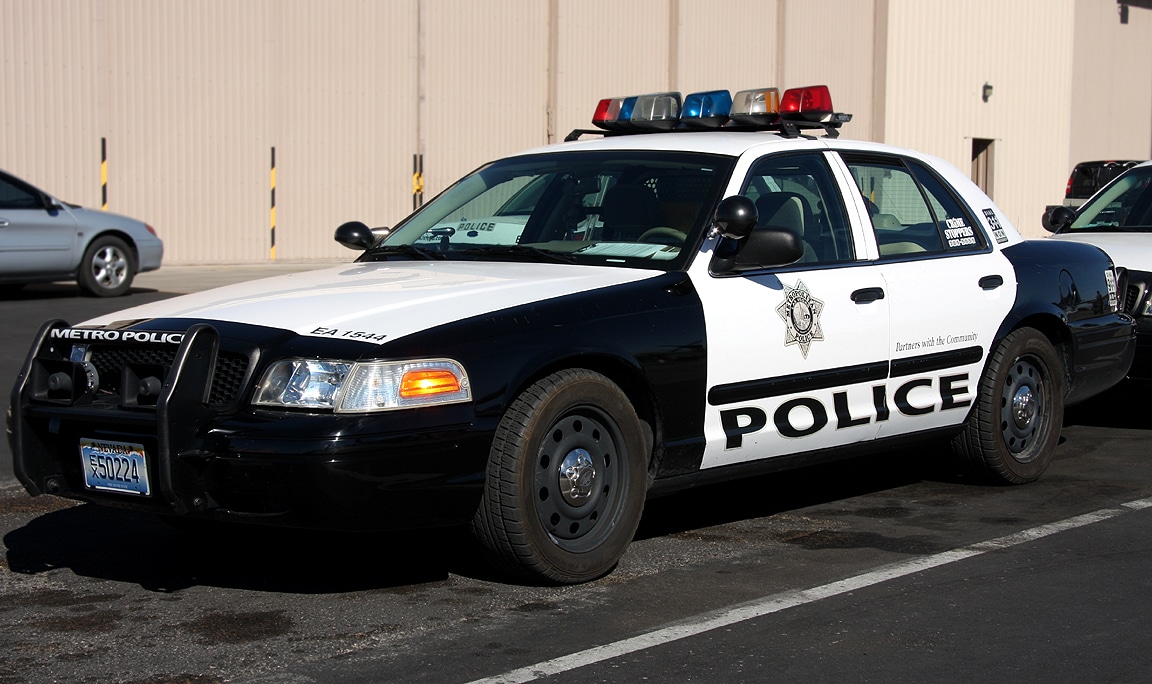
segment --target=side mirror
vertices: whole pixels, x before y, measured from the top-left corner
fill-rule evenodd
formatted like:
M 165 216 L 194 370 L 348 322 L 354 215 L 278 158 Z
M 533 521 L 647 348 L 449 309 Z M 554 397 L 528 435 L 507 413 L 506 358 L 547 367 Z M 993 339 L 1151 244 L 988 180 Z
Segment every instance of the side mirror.
M 1061 205 L 1053 208 L 1044 223 L 1044 227 L 1051 232 L 1056 233 L 1070 226 L 1077 216 L 1075 211 L 1065 205 Z
M 44 209 L 49 212 L 52 212 L 61 209 L 61 205 L 52 197 L 46 193 L 40 192 L 40 200 Z
M 357 250 L 366 250 L 374 245 L 377 239 L 372 230 L 364 223 L 357 221 L 350 221 L 341 225 L 336 229 L 334 237 L 337 242 L 350 249 Z
M 714 223 L 722 238 L 714 251 L 710 269 L 713 274 L 730 274 L 789 265 L 801 259 L 804 252 L 804 243 L 796 233 L 788 228 L 775 226 L 758 226 L 758 212 L 754 202 L 746 197 L 737 195 L 726 198 L 718 204 L 714 217 Z

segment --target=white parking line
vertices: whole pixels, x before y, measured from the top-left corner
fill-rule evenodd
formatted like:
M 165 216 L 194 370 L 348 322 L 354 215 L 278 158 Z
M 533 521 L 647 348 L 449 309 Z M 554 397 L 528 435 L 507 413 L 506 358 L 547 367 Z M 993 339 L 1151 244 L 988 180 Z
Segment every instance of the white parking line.
M 1081 527 L 1152 506 L 1152 497 L 1125 503 L 1116 508 L 1104 509 L 933 555 L 920 557 L 879 567 L 861 575 L 807 589 L 783 592 L 718 611 L 702 614 L 661 629 L 514 670 L 492 677 L 473 681 L 469 684 L 518 684 L 565 672 L 770 614 L 864 588 L 993 551 L 1009 548 L 1053 534 Z

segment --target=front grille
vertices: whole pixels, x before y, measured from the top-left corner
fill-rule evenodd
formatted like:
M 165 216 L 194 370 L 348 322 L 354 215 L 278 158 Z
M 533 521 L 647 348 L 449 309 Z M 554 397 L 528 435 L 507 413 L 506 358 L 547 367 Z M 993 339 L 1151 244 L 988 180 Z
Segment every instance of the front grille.
M 120 395 L 123 369 L 127 366 L 138 368 L 152 367 L 162 377 L 168 373 L 175 359 L 176 353 L 175 348 L 106 346 L 92 346 L 90 361 L 99 373 L 100 391 Z M 222 350 L 218 353 L 209 398 L 209 404 L 226 404 L 236 400 L 242 390 L 250 359 L 246 355 Z
M 1122 312 L 1135 316 L 1141 315 L 1140 311 L 1147 296 L 1148 290 L 1147 286 L 1142 282 L 1137 281 L 1133 282 L 1130 281 L 1125 289 Z

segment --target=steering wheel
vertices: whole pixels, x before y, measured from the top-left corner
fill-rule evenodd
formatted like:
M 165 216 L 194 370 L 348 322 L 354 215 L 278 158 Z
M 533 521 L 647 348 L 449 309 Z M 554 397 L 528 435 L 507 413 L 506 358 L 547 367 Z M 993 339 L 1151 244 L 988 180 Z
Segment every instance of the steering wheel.
M 669 227 L 659 226 L 650 229 L 641 234 L 637 240 L 641 242 L 677 246 L 682 246 L 687 238 L 686 233 Z

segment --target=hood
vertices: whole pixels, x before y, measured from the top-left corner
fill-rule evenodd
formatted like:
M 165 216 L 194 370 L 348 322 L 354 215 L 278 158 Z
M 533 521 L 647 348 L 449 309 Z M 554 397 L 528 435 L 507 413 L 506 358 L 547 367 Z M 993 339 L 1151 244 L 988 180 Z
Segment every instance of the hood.
M 1077 232 L 1051 235 L 1049 239 L 1069 240 L 1094 245 L 1105 251 L 1116 266 L 1139 271 L 1152 272 L 1152 233 L 1118 232 Z
M 288 330 L 301 335 L 378 342 L 397 338 L 449 322 L 538 301 L 628 283 L 662 274 L 658 271 L 577 265 L 492 262 L 423 262 L 396 261 L 352 264 L 237 284 L 131 308 L 87 321 L 83 326 L 105 326 L 158 318 L 226 321 Z

